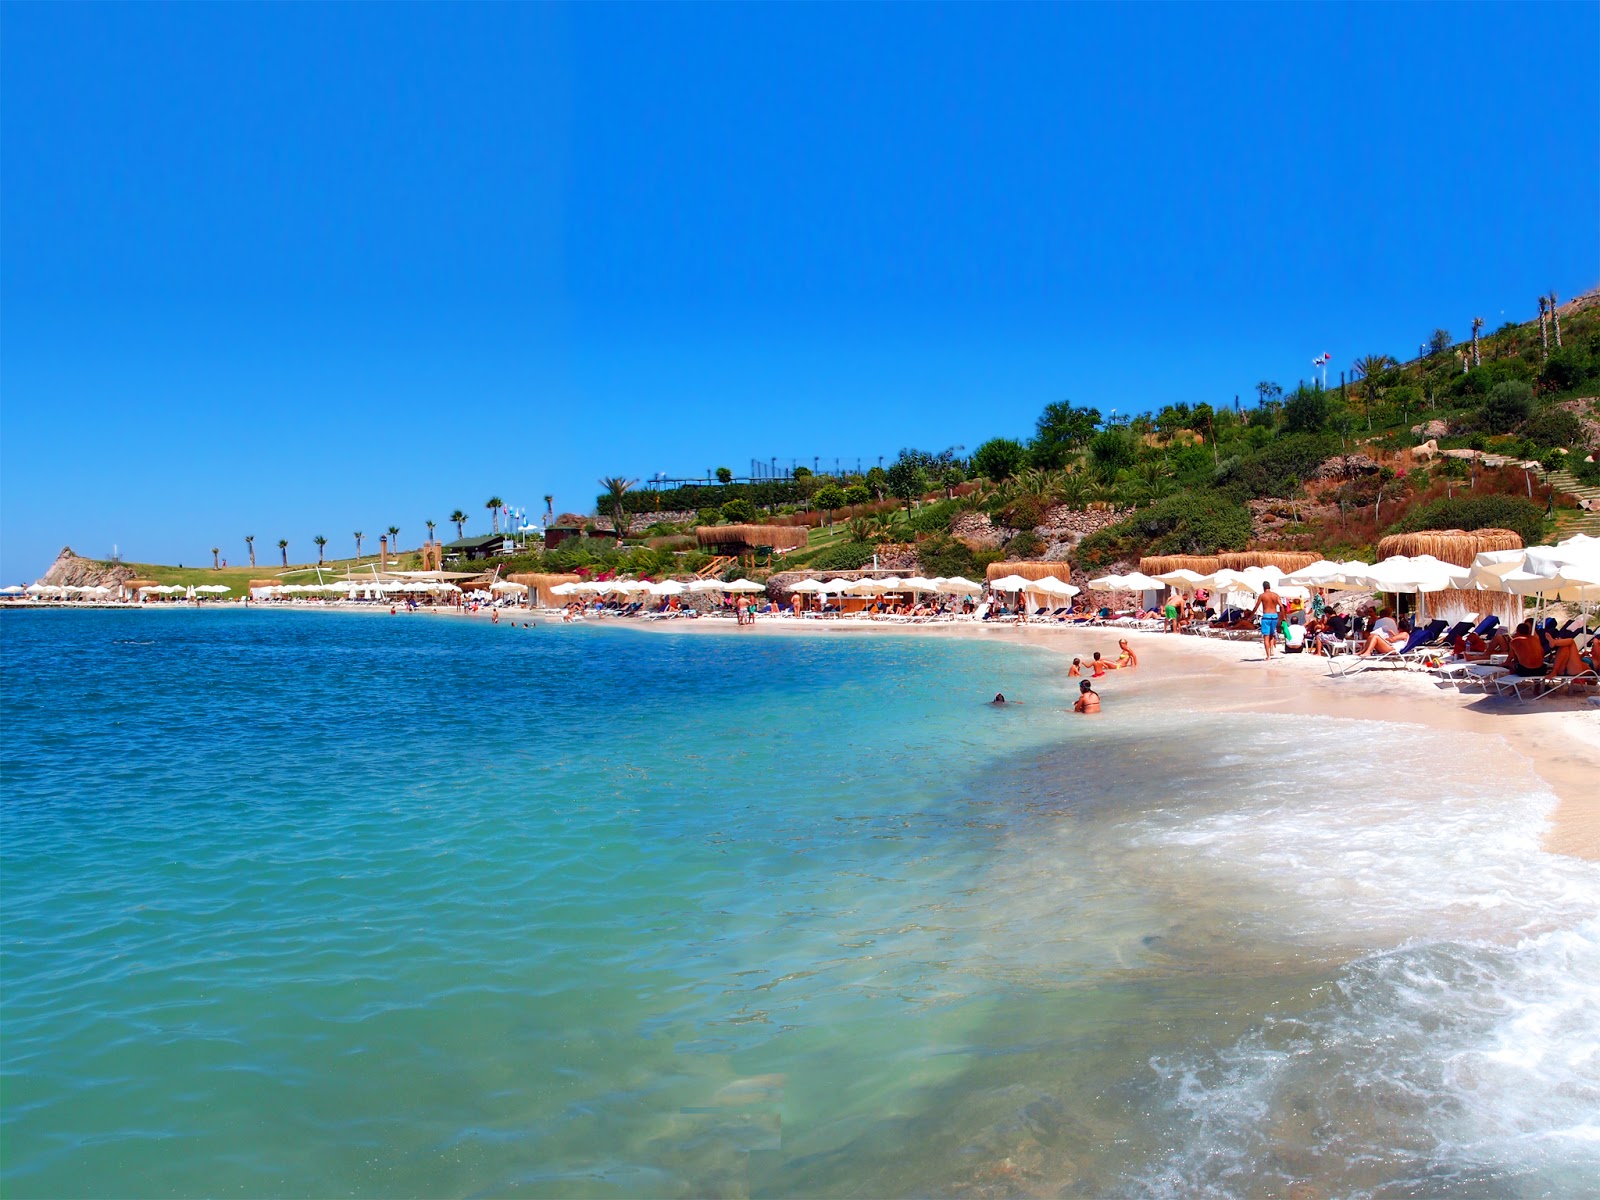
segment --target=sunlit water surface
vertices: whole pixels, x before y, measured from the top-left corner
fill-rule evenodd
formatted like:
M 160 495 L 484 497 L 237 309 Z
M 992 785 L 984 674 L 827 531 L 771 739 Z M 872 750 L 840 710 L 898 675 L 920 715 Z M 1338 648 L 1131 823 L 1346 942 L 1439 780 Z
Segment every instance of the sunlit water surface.
M 719 637 L 332 614 L 4 613 L 4 964 L 0 1176 L 6 1195 L 705 1196 L 780 1195 L 1282 1196 L 1301 1180 L 1316 1194 L 1560 1196 L 1600 1181 L 1600 870 L 1537 850 L 1551 795 L 1503 745 L 1371 723 L 1196 713 L 1139 677 L 1108 680 L 1102 719 L 1070 718 L 1058 660 L 1030 650 L 954 639 Z M 999 689 L 1027 703 L 1000 711 L 981 703 Z

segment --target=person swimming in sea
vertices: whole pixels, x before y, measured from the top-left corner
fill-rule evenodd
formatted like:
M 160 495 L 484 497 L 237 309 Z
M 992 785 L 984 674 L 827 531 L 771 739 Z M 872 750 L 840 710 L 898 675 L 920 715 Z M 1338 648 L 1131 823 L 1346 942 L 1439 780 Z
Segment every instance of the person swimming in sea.
M 1074 712 L 1080 714 L 1097 714 L 1101 712 L 1100 695 L 1093 690 L 1091 680 L 1085 679 L 1080 684 L 1080 694 L 1073 707 Z
M 1005 696 L 1001 693 L 997 693 L 992 701 L 988 702 L 992 706 L 1017 706 L 1022 704 L 1023 702 L 1015 700 L 1007 700 Z

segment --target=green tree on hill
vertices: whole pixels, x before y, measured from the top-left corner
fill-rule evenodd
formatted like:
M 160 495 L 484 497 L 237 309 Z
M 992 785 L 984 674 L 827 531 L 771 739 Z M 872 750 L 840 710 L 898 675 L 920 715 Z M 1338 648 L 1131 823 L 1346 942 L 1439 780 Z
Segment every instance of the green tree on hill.
M 887 471 L 887 486 L 891 494 L 904 501 L 907 511 L 911 509 L 912 501 L 929 490 L 930 485 L 926 469 L 912 461 L 903 459 L 893 464 Z
M 833 514 L 835 510 L 844 506 L 846 502 L 845 492 L 835 484 L 829 483 L 820 488 L 813 498 L 816 505 L 823 513 L 827 524 L 831 527 L 833 523 Z
M 867 471 L 865 478 L 865 484 L 876 499 L 883 499 L 887 485 L 887 474 L 881 466 L 874 466 Z
M 744 523 L 753 523 L 756 519 L 756 511 L 750 501 L 742 498 L 734 498 L 720 507 L 720 515 L 724 521 L 735 524 Z
M 973 454 L 971 462 L 974 472 L 997 483 L 1005 481 L 1019 472 L 1027 462 L 1027 452 L 1019 442 L 1008 438 L 993 438 L 979 446 Z
M 324 536 L 320 534 L 313 538 L 314 543 L 318 548 L 318 566 L 324 565 L 324 550 L 328 539 Z
M 458 508 L 452 512 L 448 519 L 457 526 L 457 541 L 464 537 L 464 525 L 469 519 L 466 513 Z
M 869 503 L 872 499 L 872 494 L 866 483 L 857 482 L 849 485 L 845 490 L 845 499 L 851 506 Z
M 1075 407 L 1069 400 L 1048 404 L 1038 419 L 1034 438 L 1029 448 L 1030 457 L 1035 464 L 1048 469 L 1060 467 L 1093 436 L 1102 419 L 1099 409 L 1086 406 L 1081 408 Z
M 715 472 L 716 478 L 719 483 L 726 485 L 731 483 L 733 479 L 733 473 L 730 468 L 723 466 L 719 466 Z
M 601 486 L 609 493 L 613 508 L 616 532 L 620 540 L 628 528 L 624 497 L 639 481 L 618 477 L 605 477 L 598 480 Z
M 1377 396 L 1377 377 L 1397 364 L 1391 356 L 1384 354 L 1368 354 L 1356 359 L 1353 365 L 1353 371 L 1361 376 L 1364 382 L 1364 407 L 1369 432 L 1372 428 L 1371 415 Z

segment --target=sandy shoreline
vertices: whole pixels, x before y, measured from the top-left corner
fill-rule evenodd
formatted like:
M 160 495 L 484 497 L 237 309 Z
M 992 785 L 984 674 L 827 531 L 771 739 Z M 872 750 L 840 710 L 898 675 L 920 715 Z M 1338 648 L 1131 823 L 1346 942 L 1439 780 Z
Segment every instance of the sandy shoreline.
M 1529 762 L 1558 798 L 1543 845 L 1547 851 L 1600 862 L 1600 710 L 1583 699 L 1550 699 L 1526 703 L 1475 692 L 1461 693 L 1424 672 L 1380 668 L 1341 678 L 1328 675 L 1325 659 L 1306 655 L 1278 656 L 1268 665 L 1258 641 L 1231 641 L 1102 627 L 1026 626 L 966 623 L 895 624 L 862 620 L 809 621 L 763 618 L 744 628 L 727 618 L 668 621 L 604 621 L 605 626 L 655 633 L 731 636 L 859 637 L 885 636 L 952 637 L 1035 647 L 1059 655 L 1115 655 L 1118 639 L 1127 638 L 1141 659 L 1138 671 L 1109 677 L 1112 687 L 1160 687 L 1190 710 L 1216 712 L 1262 712 L 1414 724 L 1466 737 L 1496 737 Z M 380 605 L 253 606 L 254 611 L 353 613 L 387 616 L 390 609 Z M 525 609 L 501 609 L 500 628 L 560 623 Z M 428 614 L 490 622 L 492 610 L 440 608 L 398 613 L 399 617 Z M 161 610 L 196 611 L 176 604 Z
M 1328 675 L 1325 659 L 1306 655 L 1278 656 L 1267 665 L 1259 642 L 1222 640 L 1105 628 L 1070 629 L 965 624 L 901 625 L 866 622 L 801 622 L 766 620 L 742 629 L 726 618 L 626 623 L 643 631 L 739 636 L 894 636 L 957 637 L 1031 646 L 1060 655 L 1115 655 L 1118 639 L 1126 637 L 1141 660 L 1137 672 L 1109 677 L 1112 685 L 1159 686 L 1189 709 L 1216 712 L 1263 712 L 1415 724 L 1465 737 L 1500 737 L 1512 751 L 1526 758 L 1559 799 L 1543 844 L 1547 851 L 1600 862 L 1600 711 L 1585 700 L 1552 699 L 1528 703 L 1473 692 L 1462 693 L 1423 672 L 1381 668 L 1342 678 Z

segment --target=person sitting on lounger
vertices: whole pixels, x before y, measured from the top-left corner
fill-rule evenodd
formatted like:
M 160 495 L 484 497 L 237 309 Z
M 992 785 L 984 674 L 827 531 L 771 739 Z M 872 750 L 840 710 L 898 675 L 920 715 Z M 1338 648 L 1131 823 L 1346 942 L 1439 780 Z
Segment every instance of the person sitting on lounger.
M 1526 677 L 1539 676 L 1546 674 L 1543 645 L 1535 633 L 1532 622 L 1526 620 L 1517 626 L 1515 633 L 1509 640 L 1507 665 L 1513 674 Z
M 1593 659 L 1593 642 L 1590 657 L 1586 659 L 1578 650 L 1575 638 L 1564 638 L 1553 635 L 1551 639 L 1554 649 L 1554 656 L 1546 677 L 1569 676 L 1578 676 L 1595 669 Z
M 1391 642 L 1384 631 L 1374 628 L 1359 653 L 1363 656 L 1380 656 L 1394 653 L 1403 642 L 1395 635 L 1397 641 Z
M 1073 707 L 1073 712 L 1081 714 L 1097 714 L 1101 711 L 1099 695 L 1093 690 L 1091 681 L 1083 680 L 1080 685 L 1080 694 Z

